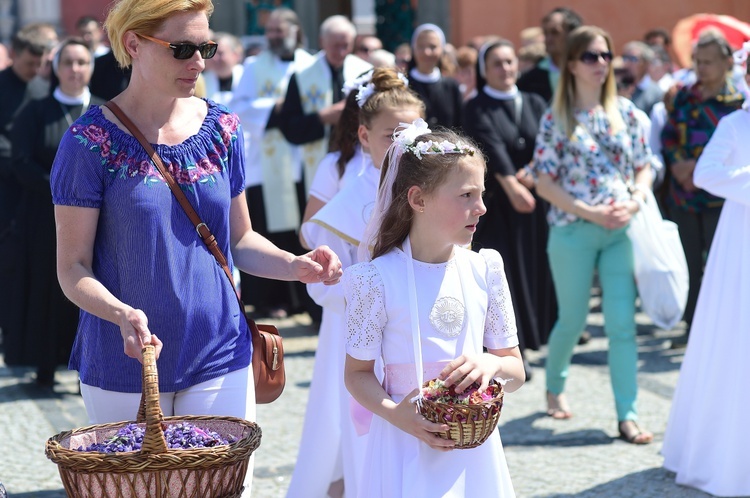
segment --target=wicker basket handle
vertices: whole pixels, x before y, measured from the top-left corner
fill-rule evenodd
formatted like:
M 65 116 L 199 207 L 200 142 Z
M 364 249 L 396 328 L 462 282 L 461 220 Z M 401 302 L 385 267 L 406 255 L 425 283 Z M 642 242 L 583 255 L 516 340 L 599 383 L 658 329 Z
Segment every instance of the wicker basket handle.
M 159 389 L 154 346 L 148 345 L 142 349 L 143 362 L 142 367 L 142 396 L 136 420 L 139 423 L 146 422 L 146 430 L 141 450 L 142 454 L 157 454 L 167 452 L 167 446 L 162 427 L 163 417 L 159 401 Z

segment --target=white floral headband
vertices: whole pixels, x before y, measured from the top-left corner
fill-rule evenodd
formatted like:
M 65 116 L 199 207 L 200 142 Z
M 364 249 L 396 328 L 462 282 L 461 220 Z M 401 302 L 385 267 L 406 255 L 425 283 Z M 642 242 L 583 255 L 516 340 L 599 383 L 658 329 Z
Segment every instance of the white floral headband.
M 460 142 L 455 143 L 445 140 L 441 142 L 436 142 L 431 140 L 419 142 L 415 141 L 419 136 L 431 133 L 431 130 L 422 118 L 419 118 L 412 123 L 400 123 L 399 127 L 394 131 L 393 138 L 394 143 L 403 153 L 407 151 L 412 152 L 417 158 L 422 159 L 423 155 L 467 154 L 472 155 L 476 152 L 475 148 L 467 144 Z
M 342 90 L 345 98 L 355 89 L 359 90 L 355 97 L 359 107 L 362 108 L 370 97 L 376 92 L 375 86 L 371 81 L 373 70 L 368 71 L 368 72 L 353 80 L 346 82 Z M 398 76 L 407 88 L 409 85 L 409 81 L 403 74 L 399 72 Z

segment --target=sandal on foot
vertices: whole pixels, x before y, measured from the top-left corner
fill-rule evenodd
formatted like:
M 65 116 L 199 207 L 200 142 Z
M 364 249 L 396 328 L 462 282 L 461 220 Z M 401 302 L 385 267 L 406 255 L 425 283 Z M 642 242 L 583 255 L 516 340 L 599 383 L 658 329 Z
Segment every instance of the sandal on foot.
M 631 444 L 643 445 L 651 443 L 654 437 L 652 433 L 647 431 L 643 431 L 637 424 L 635 421 L 629 420 L 619 422 L 618 427 L 619 437 L 623 440 Z
M 567 403 L 566 399 L 562 393 L 557 395 L 547 391 L 547 415 L 555 419 L 563 420 L 571 418 L 573 415 Z

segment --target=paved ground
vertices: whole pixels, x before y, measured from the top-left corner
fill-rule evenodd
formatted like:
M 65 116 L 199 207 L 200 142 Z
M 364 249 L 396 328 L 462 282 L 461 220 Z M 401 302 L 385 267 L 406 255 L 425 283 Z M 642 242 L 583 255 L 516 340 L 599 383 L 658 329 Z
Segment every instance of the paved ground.
M 530 355 L 535 377 L 521 389 L 506 396 L 500 428 L 517 497 L 552 498 L 582 497 L 591 498 L 697 498 L 709 495 L 674 484 L 673 476 L 662 469 L 661 446 L 671 399 L 682 357 L 681 352 L 668 349 L 670 338 L 678 333 L 655 330 L 645 318 L 639 315 L 640 375 L 640 410 L 642 423 L 657 435 L 653 445 L 638 447 L 618 440 L 606 359 L 606 340 L 601 329 L 601 320 L 595 297 L 588 328 L 594 336 L 589 344 L 577 348 L 567 390 L 575 417 L 566 421 L 552 420 L 544 415 L 543 350 Z M 88 424 L 82 402 L 77 394 L 75 373 L 60 370 L 54 393 L 36 390 L 31 369 L 5 367 L 0 356 L 0 478 L 12 498 L 56 498 L 65 496 L 56 467 L 43 454 L 44 441 L 52 434 Z M 263 430 L 263 443 L 257 451 L 253 495 L 264 498 L 284 497 L 295 461 L 316 346 L 316 336 L 303 315 L 278 322 L 286 339 L 287 388 L 278 402 L 258 407 L 258 422 Z

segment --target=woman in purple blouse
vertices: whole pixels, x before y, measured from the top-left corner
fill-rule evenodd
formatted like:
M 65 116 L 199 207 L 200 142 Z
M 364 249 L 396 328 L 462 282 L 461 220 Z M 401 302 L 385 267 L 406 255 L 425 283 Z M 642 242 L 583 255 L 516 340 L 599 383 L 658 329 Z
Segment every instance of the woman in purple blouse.
M 232 287 L 143 148 L 107 108 L 95 106 L 76 121 L 63 138 L 53 167 L 51 181 L 57 228 L 58 276 L 66 296 L 81 308 L 80 322 L 69 366 L 80 373 L 82 395 L 92 424 L 133 418 L 136 413 L 142 386 L 139 360 L 143 345 L 156 345 L 163 414 L 224 415 L 255 419 L 255 407 L 251 360 L 251 339 Z M 243 136 L 237 117 L 216 103 L 194 97 L 196 80 L 217 47 L 209 38 L 208 19 L 214 9 L 211 0 L 119 0 L 110 11 L 106 23 L 115 56 L 122 67 L 133 66 L 128 88 L 113 99 L 151 142 L 204 222 L 210 227 L 231 266 L 268 278 L 336 284 L 341 276 L 340 262 L 331 250 L 322 246 L 301 257 L 282 251 L 252 230 L 244 193 Z

